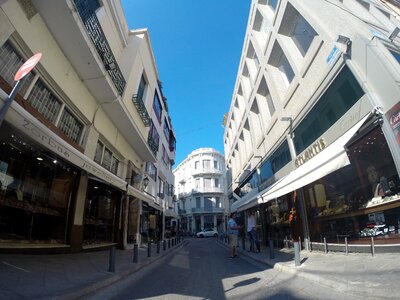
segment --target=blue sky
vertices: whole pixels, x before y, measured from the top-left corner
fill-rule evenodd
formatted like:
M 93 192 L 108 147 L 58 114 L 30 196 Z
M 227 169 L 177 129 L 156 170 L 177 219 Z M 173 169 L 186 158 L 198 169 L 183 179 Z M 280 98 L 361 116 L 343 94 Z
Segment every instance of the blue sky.
M 223 137 L 224 129 L 222 125 L 224 114 L 229 111 L 231 101 L 245 35 L 251 0 L 122 0 L 125 15 L 130 29 L 148 28 L 160 78 L 163 84 L 163 93 L 167 97 L 170 115 L 177 139 L 176 166 L 192 151 L 201 147 L 212 147 L 223 153 Z

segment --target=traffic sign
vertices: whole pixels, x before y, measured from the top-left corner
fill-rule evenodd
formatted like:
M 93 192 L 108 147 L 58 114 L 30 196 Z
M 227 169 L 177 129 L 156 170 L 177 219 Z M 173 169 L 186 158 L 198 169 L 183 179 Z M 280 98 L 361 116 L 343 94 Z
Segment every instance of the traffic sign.
M 42 55 L 42 53 L 37 53 L 27 60 L 19 69 L 15 75 L 14 78 L 15 81 L 18 81 L 28 74 L 36 65 L 40 60 Z

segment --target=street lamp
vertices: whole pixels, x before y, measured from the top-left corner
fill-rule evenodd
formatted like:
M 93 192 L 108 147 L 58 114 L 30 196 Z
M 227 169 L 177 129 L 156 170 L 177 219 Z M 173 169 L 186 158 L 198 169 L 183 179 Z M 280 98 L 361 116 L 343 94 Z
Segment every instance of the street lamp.
M 143 184 L 144 190 L 146 189 L 149 183 L 149 178 L 146 176 L 148 175 L 146 175 L 143 180 L 143 182 L 142 180 Z

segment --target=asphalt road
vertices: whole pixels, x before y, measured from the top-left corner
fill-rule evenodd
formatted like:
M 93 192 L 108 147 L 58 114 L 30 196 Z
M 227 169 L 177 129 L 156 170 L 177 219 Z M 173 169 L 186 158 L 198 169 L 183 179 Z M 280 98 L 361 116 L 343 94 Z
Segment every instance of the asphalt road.
M 204 239 L 190 239 L 187 245 L 141 273 L 130 277 L 104 290 L 98 292 L 92 299 L 233 299 L 357 299 L 356 297 L 344 295 L 339 292 L 306 280 L 297 278 L 293 275 L 260 265 L 248 259 L 239 257 L 230 260 L 228 250 L 220 245 L 215 238 L 206 238 Z

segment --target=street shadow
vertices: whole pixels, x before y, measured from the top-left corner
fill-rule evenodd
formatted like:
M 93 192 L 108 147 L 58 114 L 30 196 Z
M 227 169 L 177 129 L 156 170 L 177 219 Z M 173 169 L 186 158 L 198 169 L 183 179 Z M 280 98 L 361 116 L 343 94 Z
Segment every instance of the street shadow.
M 303 264 L 306 260 L 307 262 L 308 257 L 306 257 L 302 259 L 300 263 Z
M 239 282 L 234 284 L 233 287 L 227 290 L 224 291 L 227 292 L 239 287 L 241 287 L 255 283 L 261 280 L 259 279 L 261 278 L 256 277 L 254 278 L 253 278 L 245 280 Z

